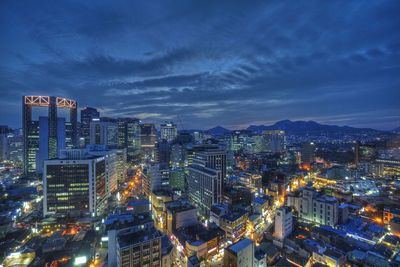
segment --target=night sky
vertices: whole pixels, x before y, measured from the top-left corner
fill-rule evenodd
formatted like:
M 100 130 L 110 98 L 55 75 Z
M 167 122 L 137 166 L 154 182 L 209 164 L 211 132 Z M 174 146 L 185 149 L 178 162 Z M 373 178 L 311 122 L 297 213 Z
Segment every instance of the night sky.
M 21 96 L 41 94 L 67 97 L 77 100 L 80 107 L 87 106 L 97 107 L 104 116 L 135 116 L 147 122 L 159 123 L 168 120 L 175 120 L 181 129 L 205 129 L 218 125 L 230 128 L 240 128 L 252 124 L 270 124 L 282 119 L 301 120 L 314 120 L 322 123 L 381 129 L 392 129 L 400 125 L 400 1 L 248 1 L 166 1 L 40 1 L 2 0 L 0 4 L 0 124 L 21 128 Z

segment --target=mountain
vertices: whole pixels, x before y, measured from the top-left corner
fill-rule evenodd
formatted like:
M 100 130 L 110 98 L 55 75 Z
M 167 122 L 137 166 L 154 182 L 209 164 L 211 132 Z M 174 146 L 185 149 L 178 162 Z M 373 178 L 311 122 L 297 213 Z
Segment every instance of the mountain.
M 279 121 L 274 124 L 269 126 L 261 125 L 251 125 L 246 129 L 256 132 L 260 132 L 263 130 L 283 130 L 289 135 L 311 135 L 315 136 L 324 135 L 349 134 L 349 135 L 358 134 L 372 134 L 383 133 L 383 131 L 376 130 L 368 128 L 356 128 L 347 126 L 343 126 L 329 125 L 320 124 L 314 121 L 298 121 L 282 120 L 284 121 Z
M 226 133 L 230 133 L 231 131 L 227 129 L 220 126 L 215 126 L 217 127 L 212 128 L 206 131 L 209 133 L 214 136 L 222 136 Z
M 400 127 L 398 127 L 392 130 L 394 132 L 400 132 Z

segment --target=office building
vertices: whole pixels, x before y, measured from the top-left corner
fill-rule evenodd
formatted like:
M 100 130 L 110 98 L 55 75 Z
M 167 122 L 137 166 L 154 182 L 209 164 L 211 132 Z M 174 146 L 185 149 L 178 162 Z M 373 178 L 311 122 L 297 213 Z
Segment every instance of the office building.
M 48 107 L 48 124 L 47 135 L 48 159 L 53 159 L 58 157 L 58 121 L 57 112 L 58 108 L 68 108 L 70 112 L 70 124 L 67 138 L 70 138 L 72 144 L 77 146 L 77 102 L 73 100 L 51 96 L 23 96 L 22 98 L 23 120 L 22 118 L 23 126 L 23 171 L 25 176 L 36 174 L 37 166 L 37 161 L 36 156 L 39 149 L 39 121 L 32 121 L 32 109 L 34 106 L 39 107 Z
M 118 124 L 111 122 L 105 121 L 93 120 L 90 124 L 90 144 L 95 145 L 107 145 L 108 147 L 117 148 L 118 144 Z
M 154 229 L 146 229 L 141 231 L 121 233 L 117 236 L 116 256 L 117 254 L 117 265 L 115 265 L 119 267 L 130 266 L 156 266 L 161 267 L 162 252 L 161 249 L 161 241 L 162 233 Z
M 43 161 L 49 159 L 48 139 L 49 138 L 48 133 L 49 122 L 48 117 L 39 117 L 39 149 L 37 150 L 36 161 L 36 171 L 38 174 L 42 174 Z M 66 149 L 66 127 L 64 118 L 57 118 L 57 157 L 60 150 Z
M 175 233 L 176 230 L 182 227 L 186 227 L 191 225 L 195 225 L 198 223 L 197 216 L 197 209 L 187 201 L 177 200 L 165 202 L 166 211 L 167 215 L 166 217 L 167 225 L 166 224 L 167 233 L 172 234 L 170 233 Z
M 116 183 L 116 172 L 112 162 L 115 160 L 115 153 L 107 154 L 100 156 L 92 155 L 88 150 L 80 149 L 74 149 L 72 150 L 64 150 L 60 152 L 60 159 L 48 160 L 44 161 L 43 177 L 43 192 L 44 196 L 43 205 L 43 213 L 45 216 L 49 214 L 96 214 L 101 206 L 105 203 L 107 198 L 112 191 Z
M 160 125 L 161 136 L 161 140 L 165 140 L 168 142 L 170 142 L 174 140 L 177 136 L 177 126 L 172 122 L 167 122 L 165 123 Z
M 159 162 L 163 167 L 164 168 L 168 168 L 170 164 L 170 148 L 169 143 L 165 140 L 160 140 L 160 141 L 156 143 L 154 156 L 154 160 L 155 162 Z
M 310 164 L 314 163 L 315 157 L 315 144 L 312 142 L 303 142 L 301 145 L 301 158 L 302 164 L 306 164 L 310 165 Z
M 83 147 L 84 147 L 88 144 L 90 144 L 90 124 L 93 119 L 98 119 L 100 118 L 100 114 L 97 110 L 96 108 L 88 107 L 84 107 L 81 111 L 81 137 L 85 138 L 84 139 L 84 142 Z
M 208 215 L 212 205 L 216 202 L 222 203 L 222 193 L 223 181 L 222 170 L 211 168 L 211 166 L 223 166 L 223 159 L 227 160 L 225 154 L 225 159 L 223 153 L 217 152 L 214 154 L 209 154 L 206 152 L 196 153 L 192 165 L 189 166 L 188 185 L 190 198 L 198 208 L 200 213 L 204 215 Z
M 113 267 L 117 266 L 117 261 L 120 259 L 117 256 L 117 238 L 119 234 L 128 233 L 132 233 L 139 232 L 143 230 L 148 230 L 155 231 L 154 224 L 149 211 L 142 213 L 134 213 L 114 214 L 110 215 L 104 222 L 106 229 L 107 236 L 105 236 L 106 243 L 108 248 L 108 267 Z
M 302 188 L 297 191 L 288 194 L 288 206 L 292 207 L 298 214 L 300 218 L 306 220 L 319 224 L 324 225 L 328 225 L 334 227 L 338 223 L 339 215 L 339 201 L 335 197 L 327 196 L 316 191 L 316 189 L 310 186 L 305 186 L 307 187 Z
M 137 156 L 141 149 L 141 144 L 140 135 L 141 129 L 139 120 L 135 118 L 117 118 L 118 130 L 118 148 L 122 149 L 126 149 L 127 155 L 127 162 L 132 163 L 136 160 Z
M 182 192 L 186 191 L 185 190 L 185 172 L 184 168 L 177 168 L 169 171 L 169 185 L 171 189 L 176 189 L 181 191 Z
M 225 231 L 227 240 L 234 242 L 241 239 L 246 232 L 248 217 L 249 219 L 249 212 L 245 210 L 229 210 L 226 214 L 219 217 L 219 227 L 223 230 Z
M 141 139 L 141 149 L 145 156 L 152 156 L 155 147 L 156 139 L 156 134 L 155 125 L 146 123 L 147 124 L 141 124 L 140 141 Z
M 283 242 L 286 237 L 292 232 L 293 228 L 293 221 L 291 208 L 286 206 L 282 206 L 282 207 L 277 208 L 275 212 L 275 226 L 274 237 L 280 247 L 283 247 Z
M 248 267 L 253 266 L 254 258 L 254 244 L 252 240 L 245 238 L 231 245 L 224 250 L 223 266 L 233 267 L 250 266 Z
M 281 130 L 263 130 L 261 134 L 265 137 L 266 141 L 267 150 L 272 153 L 281 153 L 285 151 L 286 149 L 286 141 L 285 132 Z

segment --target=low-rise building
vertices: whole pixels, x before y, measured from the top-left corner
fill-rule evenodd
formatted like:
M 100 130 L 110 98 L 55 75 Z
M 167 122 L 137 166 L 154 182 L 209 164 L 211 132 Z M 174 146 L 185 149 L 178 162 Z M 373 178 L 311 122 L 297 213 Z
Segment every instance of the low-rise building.
M 233 244 L 226 248 L 225 249 L 223 262 L 224 266 L 234 267 L 249 266 L 253 266 L 254 262 L 254 244 L 252 240 L 245 238 Z

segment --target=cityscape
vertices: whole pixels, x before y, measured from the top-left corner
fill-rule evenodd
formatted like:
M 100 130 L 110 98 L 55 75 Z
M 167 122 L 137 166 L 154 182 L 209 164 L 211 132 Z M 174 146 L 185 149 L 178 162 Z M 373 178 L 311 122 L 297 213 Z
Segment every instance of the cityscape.
M 103 1 L 84 3 L 77 1 L 7 1 L 0 4 L 0 29 L 3 42 L 0 49 L 0 139 L 0 267 L 140 267 L 268 267 L 400 267 L 400 2 L 396 1 L 278 1 L 158 1 L 153 2 Z

